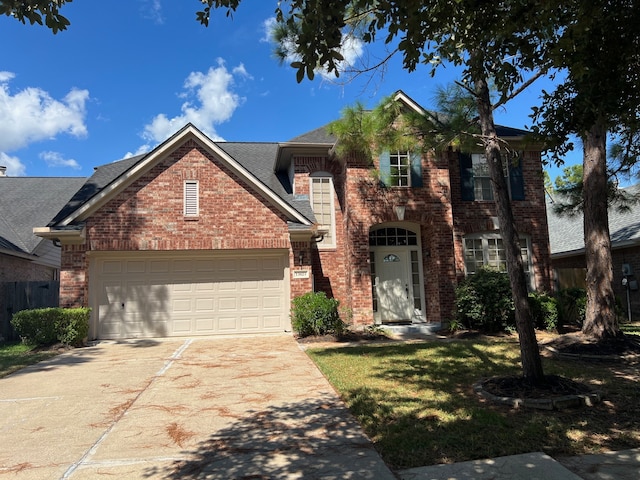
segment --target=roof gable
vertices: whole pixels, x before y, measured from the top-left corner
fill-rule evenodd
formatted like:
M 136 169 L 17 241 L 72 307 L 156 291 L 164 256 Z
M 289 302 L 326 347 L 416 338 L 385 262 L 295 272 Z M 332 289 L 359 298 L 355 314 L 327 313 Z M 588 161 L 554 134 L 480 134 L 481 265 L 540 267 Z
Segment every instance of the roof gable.
M 309 217 L 302 213 L 287 201 L 287 192 L 285 186 L 275 180 L 272 170 L 265 168 L 265 164 L 272 165 L 278 144 L 239 144 L 216 143 L 191 124 L 187 125 L 148 154 L 142 155 L 99 167 L 78 193 L 60 212 L 49 226 L 64 227 L 81 222 L 165 158 L 169 154 L 189 140 L 194 141 L 213 155 L 227 167 L 245 181 L 292 221 L 311 226 L 313 217 Z M 244 162 L 237 160 L 238 155 Z

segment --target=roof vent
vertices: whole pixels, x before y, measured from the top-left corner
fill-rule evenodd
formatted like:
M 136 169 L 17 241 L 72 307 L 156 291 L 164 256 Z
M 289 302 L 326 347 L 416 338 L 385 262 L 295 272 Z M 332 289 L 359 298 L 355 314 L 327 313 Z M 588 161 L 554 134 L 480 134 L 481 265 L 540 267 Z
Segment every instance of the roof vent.
M 7 167 L 5 166 L 0 166 L 0 177 L 4 177 L 7 176 L 6 173 Z

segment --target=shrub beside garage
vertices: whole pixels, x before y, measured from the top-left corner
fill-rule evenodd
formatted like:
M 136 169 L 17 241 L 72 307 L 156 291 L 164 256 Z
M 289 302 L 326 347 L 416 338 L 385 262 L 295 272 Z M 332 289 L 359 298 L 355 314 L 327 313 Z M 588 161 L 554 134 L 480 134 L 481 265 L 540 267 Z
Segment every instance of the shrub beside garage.
M 11 323 L 14 328 L 24 343 L 35 345 L 50 345 L 58 342 L 75 347 L 82 346 L 87 338 L 89 327 L 90 308 L 59 308 L 47 308 L 23 310 L 14 314 Z

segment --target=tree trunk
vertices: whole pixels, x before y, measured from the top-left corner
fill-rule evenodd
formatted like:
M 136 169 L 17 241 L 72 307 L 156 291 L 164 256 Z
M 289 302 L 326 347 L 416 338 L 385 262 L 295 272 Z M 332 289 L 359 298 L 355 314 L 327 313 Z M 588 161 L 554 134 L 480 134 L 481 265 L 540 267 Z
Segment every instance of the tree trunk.
M 488 162 L 498 214 L 502 239 L 505 248 L 508 274 L 515 307 L 515 315 L 520 347 L 523 376 L 534 383 L 544 383 L 544 375 L 529 303 L 526 278 L 523 266 L 518 236 L 516 229 L 506 180 L 504 174 L 500 145 L 496 132 L 491 105 L 489 90 L 486 77 L 474 78 L 475 90 L 481 127 L 485 148 L 485 154 Z
M 602 122 L 596 122 L 585 134 L 583 140 L 583 169 L 584 231 L 586 265 L 587 269 L 586 282 L 587 297 L 586 314 L 582 330 L 583 333 L 597 340 L 617 336 L 621 334 L 615 313 L 615 295 L 613 289 L 613 276 L 610 235 L 608 221 L 606 154 L 606 130 Z

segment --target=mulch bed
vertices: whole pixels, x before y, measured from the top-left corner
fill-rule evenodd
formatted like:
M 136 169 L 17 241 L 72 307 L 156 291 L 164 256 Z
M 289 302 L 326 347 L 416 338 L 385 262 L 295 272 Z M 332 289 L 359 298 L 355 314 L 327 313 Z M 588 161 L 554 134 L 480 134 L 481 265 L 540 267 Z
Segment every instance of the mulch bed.
M 566 354 L 610 357 L 611 356 L 617 356 L 640 355 L 640 336 L 630 335 L 623 335 L 613 338 L 609 338 L 598 341 L 588 338 L 580 332 L 574 332 L 558 336 L 542 344 L 545 347 L 551 347 L 560 354 Z
M 534 399 L 558 397 L 570 395 L 581 395 L 591 393 L 592 389 L 585 385 L 566 378 L 554 375 L 545 375 L 545 383 L 535 384 L 521 376 L 511 376 L 495 377 L 484 381 L 482 385 L 485 391 L 499 397 L 523 398 Z

